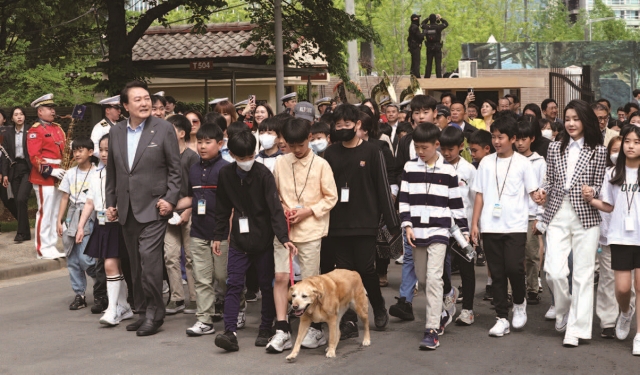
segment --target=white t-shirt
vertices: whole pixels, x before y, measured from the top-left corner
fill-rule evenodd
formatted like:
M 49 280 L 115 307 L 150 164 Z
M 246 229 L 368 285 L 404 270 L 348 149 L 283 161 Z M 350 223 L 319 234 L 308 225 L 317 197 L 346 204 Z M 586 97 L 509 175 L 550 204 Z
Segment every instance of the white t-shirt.
M 458 176 L 459 189 L 460 191 L 469 225 L 471 224 L 475 199 L 475 191 L 470 190 L 475 179 L 477 171 L 475 167 L 463 158 L 461 157 L 458 162 L 454 167 Z
M 483 207 L 480 219 L 480 226 L 482 233 L 526 233 L 528 228 L 529 208 L 529 194 L 539 188 L 531 163 L 526 157 L 514 152 L 513 156 L 509 158 L 498 158 L 496 153 L 489 155 L 482 159 L 477 171 L 476 177 L 471 187 L 473 191 L 483 194 Z M 501 208 L 501 212 L 499 217 L 494 216 L 495 207 L 498 203 Z M 497 181 L 496 178 L 496 165 L 497 167 Z
M 82 171 L 75 167 L 68 170 L 64 176 L 59 186 L 59 190 L 69 194 L 69 199 L 71 204 L 80 203 L 85 203 L 87 198 L 87 193 L 91 184 L 91 176 L 95 171 L 95 167 L 93 166 L 87 171 Z
M 621 245 L 640 245 L 640 236 L 637 235 L 640 228 L 640 194 L 638 184 L 638 170 L 634 169 L 626 168 L 626 182 L 623 186 L 613 185 L 609 182 L 611 180 L 614 169 L 609 170 L 605 175 L 601 191 L 601 195 L 602 201 L 615 207 L 611 213 L 607 236 L 607 243 Z M 626 230 L 626 222 L 630 216 L 633 226 L 632 230 Z M 629 211 L 629 203 L 631 206 Z

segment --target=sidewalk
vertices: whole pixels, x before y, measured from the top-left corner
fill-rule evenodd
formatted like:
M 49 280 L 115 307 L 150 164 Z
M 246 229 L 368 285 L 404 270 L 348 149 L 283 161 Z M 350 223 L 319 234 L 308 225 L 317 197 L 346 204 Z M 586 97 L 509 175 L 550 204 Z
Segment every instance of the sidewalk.
M 62 258 L 55 260 L 40 260 L 36 259 L 36 253 L 34 241 L 34 235 L 32 230 L 32 240 L 26 241 L 20 244 L 16 244 L 13 240 L 17 232 L 3 232 L 0 236 L 0 280 L 4 280 L 58 270 L 62 268 L 66 268 L 66 259 Z M 59 250 L 62 250 L 62 242 L 60 239 L 57 246 Z

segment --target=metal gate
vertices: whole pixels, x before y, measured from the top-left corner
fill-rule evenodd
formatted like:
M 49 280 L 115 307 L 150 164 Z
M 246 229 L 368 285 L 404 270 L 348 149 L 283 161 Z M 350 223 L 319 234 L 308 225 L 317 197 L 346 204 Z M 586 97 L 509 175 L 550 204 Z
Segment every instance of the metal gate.
M 559 110 L 562 110 L 571 100 L 580 99 L 590 103 L 595 100 L 595 94 L 592 89 L 591 82 L 590 66 L 582 66 L 584 67 L 552 68 L 549 74 L 549 98 L 553 98 L 557 101 Z

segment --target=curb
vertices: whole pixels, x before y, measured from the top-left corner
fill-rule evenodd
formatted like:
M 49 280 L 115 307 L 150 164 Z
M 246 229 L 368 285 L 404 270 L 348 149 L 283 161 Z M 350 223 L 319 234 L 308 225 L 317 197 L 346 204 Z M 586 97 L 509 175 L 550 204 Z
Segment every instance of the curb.
M 66 258 L 60 258 L 53 260 L 40 260 L 15 264 L 7 266 L 0 267 L 0 280 L 6 280 L 21 277 L 37 274 L 54 271 L 67 267 Z

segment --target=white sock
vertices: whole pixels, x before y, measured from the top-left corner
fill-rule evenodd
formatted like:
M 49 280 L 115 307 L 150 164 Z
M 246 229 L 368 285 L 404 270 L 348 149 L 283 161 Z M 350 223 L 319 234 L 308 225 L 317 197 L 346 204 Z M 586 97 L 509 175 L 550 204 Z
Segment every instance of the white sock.
M 636 333 L 636 334 L 634 338 L 635 339 L 636 338 L 640 338 L 640 332 Z
M 622 315 L 626 318 L 630 318 L 632 316 L 632 312 L 633 312 L 631 308 L 629 308 L 629 311 L 625 313 L 626 312 L 621 312 Z
M 490 285 L 488 286 L 492 285 L 492 279 L 489 275 L 487 278 L 487 284 L 485 285 Z

